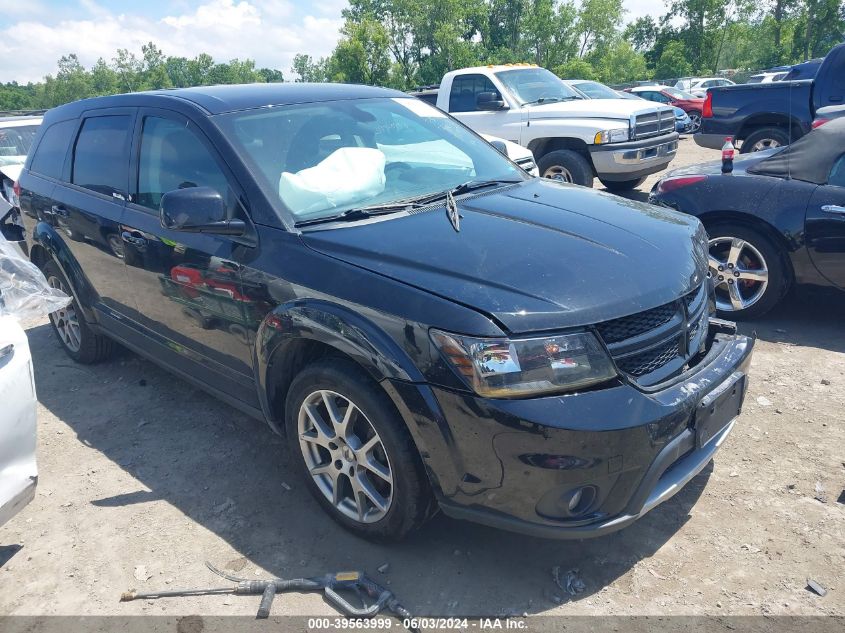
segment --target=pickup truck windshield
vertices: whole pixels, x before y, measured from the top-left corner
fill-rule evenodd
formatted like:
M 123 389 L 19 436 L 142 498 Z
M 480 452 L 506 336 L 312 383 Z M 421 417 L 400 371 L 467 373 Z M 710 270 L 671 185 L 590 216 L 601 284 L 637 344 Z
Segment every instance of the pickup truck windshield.
M 493 147 L 441 111 L 417 99 L 408 97 L 333 101 L 266 108 L 230 113 L 214 117 L 216 123 L 233 144 L 270 199 L 282 214 L 299 223 L 335 216 L 360 207 L 385 206 L 421 198 L 456 187 L 468 181 L 516 181 L 528 176 Z
M 579 93 L 568 86 L 554 74 L 544 68 L 520 68 L 511 70 L 500 71 L 494 74 L 521 105 L 537 104 L 560 101 L 584 99 Z

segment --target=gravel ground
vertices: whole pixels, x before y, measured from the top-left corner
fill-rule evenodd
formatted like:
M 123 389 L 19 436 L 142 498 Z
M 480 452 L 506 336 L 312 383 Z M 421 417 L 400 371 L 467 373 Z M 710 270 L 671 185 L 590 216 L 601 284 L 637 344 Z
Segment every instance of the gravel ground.
M 284 445 L 268 428 L 128 352 L 97 366 L 76 366 L 62 353 L 45 320 L 29 326 L 39 400 L 39 486 L 36 500 L 0 531 L 0 614 L 123 615 L 253 615 L 258 598 L 216 596 L 118 603 L 119 593 L 131 587 L 141 590 L 220 584 L 203 566 L 205 559 L 248 577 L 315 575 L 342 569 L 363 569 L 387 584 L 414 613 L 429 615 L 505 615 L 593 615 L 602 614 L 845 615 L 845 507 L 840 496 L 845 486 L 845 331 L 842 327 L 845 303 L 842 297 L 804 293 L 791 298 L 763 322 L 742 325 L 742 331 L 758 333 L 747 404 L 736 427 L 711 466 L 675 497 L 628 529 L 603 538 L 579 542 L 556 542 L 523 537 L 438 516 L 402 545 L 378 546 L 351 537 L 327 518 L 292 471 Z M 335 614 L 318 596 L 293 594 L 275 602 L 273 615 Z M 586 591 L 571 598 L 554 585 L 551 569 L 578 570 Z M 684 139 L 675 166 L 719 158 Z M 809 577 L 829 589 L 824 598 L 805 589 Z M 633 197 L 645 198 L 653 177 Z

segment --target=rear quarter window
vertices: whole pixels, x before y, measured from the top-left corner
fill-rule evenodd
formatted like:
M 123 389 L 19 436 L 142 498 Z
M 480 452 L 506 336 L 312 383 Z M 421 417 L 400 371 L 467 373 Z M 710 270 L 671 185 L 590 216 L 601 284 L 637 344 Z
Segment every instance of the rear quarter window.
M 72 136 L 76 126 L 77 120 L 67 120 L 53 124 L 45 130 L 33 156 L 29 169 L 34 173 L 56 179 L 61 179 L 64 162 L 68 148 L 72 141 Z
M 130 119 L 129 115 L 111 115 L 86 118 L 75 144 L 72 177 L 72 183 L 105 195 L 116 193 L 125 194 L 128 187 L 128 143 Z

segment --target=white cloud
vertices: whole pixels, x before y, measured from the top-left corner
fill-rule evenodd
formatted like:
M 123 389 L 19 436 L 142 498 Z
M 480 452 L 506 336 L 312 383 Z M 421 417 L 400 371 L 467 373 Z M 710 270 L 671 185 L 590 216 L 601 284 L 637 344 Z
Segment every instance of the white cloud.
M 289 0 L 210 0 L 192 9 L 155 20 L 134 14 L 113 12 L 91 0 L 82 0 L 82 17 L 70 17 L 50 23 L 31 15 L 9 23 L 0 32 L 0 59 L 5 60 L 0 70 L 0 81 L 39 81 L 48 73 L 55 73 L 57 59 L 66 53 L 76 53 L 84 65 L 90 66 L 100 57 L 110 60 L 119 48 L 126 48 L 139 54 L 141 45 L 151 40 L 168 55 L 193 57 L 202 52 L 209 53 L 217 62 L 236 58 L 255 58 L 257 65 L 281 69 L 288 75 L 293 56 L 300 51 L 318 57 L 330 54 L 336 44 L 342 21 L 340 13 L 346 1 L 330 0 L 315 12 L 309 7 L 305 10 Z M 334 10 L 330 13 L 325 12 L 326 4 Z

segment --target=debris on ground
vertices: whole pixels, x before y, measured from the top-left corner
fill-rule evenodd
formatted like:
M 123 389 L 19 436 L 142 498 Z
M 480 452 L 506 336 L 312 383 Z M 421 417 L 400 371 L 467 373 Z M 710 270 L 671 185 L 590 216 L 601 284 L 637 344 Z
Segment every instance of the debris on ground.
M 383 574 L 387 572 L 389 569 L 389 563 L 385 563 L 378 567 L 377 566 L 377 571 Z
M 829 379 L 823 379 L 820 381 L 822 385 L 826 386 L 830 386 L 831 382 Z
M 758 396 L 757 399 L 757 403 L 761 406 L 767 407 L 772 405 L 772 402 L 767 397 L 763 396 Z
M 560 566 L 555 566 L 552 570 L 552 575 L 555 582 L 559 588 L 566 592 L 571 596 L 575 596 L 584 592 L 586 588 L 585 584 L 580 578 L 578 569 L 573 569 L 562 573 Z
M 844 491 L 842 491 L 837 499 L 837 503 L 845 505 L 845 489 L 842 490 Z
M 137 565 L 134 569 L 133 575 L 135 579 L 142 582 L 146 582 L 151 576 L 147 571 L 146 567 L 143 565 Z
M 815 494 L 814 498 L 822 503 L 827 503 L 827 494 L 821 482 L 817 481 L 815 485 Z
M 812 579 L 807 579 L 807 588 L 814 593 L 821 597 L 823 597 L 828 593 L 827 589 Z
M 666 580 L 666 577 L 660 574 L 654 570 L 650 568 L 648 568 L 648 572 L 653 576 L 661 580 Z
M 282 481 L 281 483 L 281 487 L 287 491 L 291 491 L 292 489 L 292 487 L 288 484 L 286 482 Z

